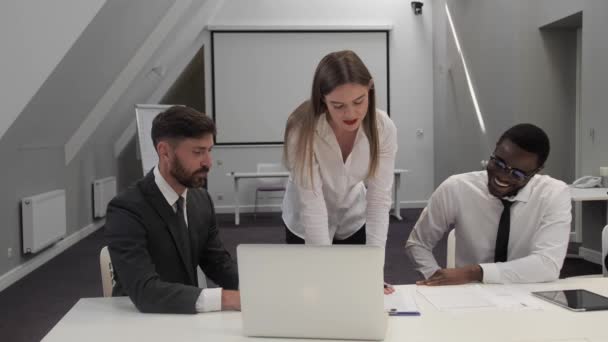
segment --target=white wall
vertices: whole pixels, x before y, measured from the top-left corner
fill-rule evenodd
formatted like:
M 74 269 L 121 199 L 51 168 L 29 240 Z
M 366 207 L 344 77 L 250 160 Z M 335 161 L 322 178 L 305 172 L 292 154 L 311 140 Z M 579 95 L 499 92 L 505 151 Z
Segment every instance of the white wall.
M 0 100 L 3 108 L 0 117 L 0 138 L 1 138 L 67 52 L 105 2 L 105 0 L 61 0 L 47 1 L 25 0 L 3 0 L 0 4 L 0 41 L 2 45 L 2 62 L 0 64 Z
M 435 175 L 437 185 L 452 174 L 481 169 L 480 161 L 488 158 L 496 141 L 505 130 L 517 123 L 530 122 L 538 125 L 546 131 L 551 141 L 552 149 L 544 172 L 567 182 L 572 181 L 574 176 L 575 91 L 576 49 L 575 30 L 541 31 L 538 20 L 545 12 L 540 3 L 523 0 L 499 1 L 470 1 L 450 0 L 448 4 L 475 89 L 487 131 L 486 135 L 480 132 L 461 62 L 445 14 L 445 2 L 441 3 L 442 8 L 434 18 L 437 49 L 435 51 L 436 70 L 435 75 L 435 127 Z
M 606 103 L 606 81 L 608 77 L 608 20 L 608 2 L 601 0 L 542 0 L 537 25 L 541 26 L 580 11 L 583 11 L 582 45 L 581 102 L 582 126 L 582 149 L 581 168 L 582 174 L 598 175 L 600 166 L 608 166 L 608 111 Z
M 402 201 L 405 206 L 423 206 L 434 188 L 433 177 L 433 96 L 432 61 L 432 3 L 426 0 L 423 16 L 413 16 L 409 1 L 393 0 L 372 1 L 364 0 L 336 0 L 332 1 L 316 0 L 303 1 L 297 0 L 233 0 L 225 2 L 211 22 L 212 25 L 256 26 L 339 25 L 393 24 L 393 29 L 390 33 L 390 94 L 391 116 L 398 129 L 399 150 L 396 167 L 410 169 L 402 188 Z M 280 162 L 281 147 L 256 147 L 238 148 L 217 146 L 214 153 L 215 163 L 209 179 L 210 189 L 219 212 L 231 212 L 233 193 L 231 179 L 224 174 L 230 171 L 256 171 L 256 162 Z M 243 183 L 240 204 L 253 205 L 253 182 Z M 207 78 L 207 112 L 211 115 L 210 78 Z M 209 58 L 206 62 L 206 75 L 211 75 Z M 422 138 L 415 135 L 418 128 L 424 131 Z M 218 200 L 218 195 L 222 195 L 223 200 Z
M 606 81 L 608 77 L 608 18 L 608 2 L 603 0 L 540 0 L 531 7 L 535 14 L 533 25 L 540 27 L 578 12 L 583 11 L 581 92 L 582 140 L 581 173 L 586 174 L 598 175 L 600 166 L 608 165 L 608 115 L 606 93 Z M 523 12 L 530 7 L 529 2 L 523 1 L 518 4 Z
M 581 103 L 581 162 L 580 169 L 582 175 L 598 175 L 600 166 L 608 166 L 608 107 L 606 103 L 606 81 L 608 77 L 608 15 L 608 2 L 600 0 L 583 0 L 575 1 L 553 0 L 542 0 L 541 5 L 541 14 L 538 19 L 538 25 L 544 25 L 582 10 L 583 15 L 582 40 Z M 606 219 L 605 215 L 606 211 L 602 203 L 585 204 L 582 214 L 584 239 L 581 248 L 587 258 L 592 259 L 600 256 L 600 252 L 592 252 L 601 250 L 601 228 Z
M 581 102 L 583 139 L 582 144 L 582 166 L 581 170 L 583 174 L 599 175 L 599 166 L 608 166 L 608 106 L 606 102 L 606 82 L 608 75 L 608 2 L 597 0 L 591 0 L 587 2 L 583 11 L 582 50 L 582 68 L 581 81 L 582 97 Z M 593 129 L 594 137 L 590 134 Z
M 448 0 L 459 36 L 478 91 L 478 97 L 486 118 L 489 144 L 482 152 L 474 141 L 479 135 L 474 126 L 460 124 L 471 120 L 472 108 L 460 65 L 454 62 L 456 54 L 443 11 L 439 11 L 434 17 L 436 39 L 435 106 L 435 159 L 435 176 L 438 184 L 451 174 L 480 168 L 478 160 L 486 158 L 499 134 L 513 124 L 524 121 L 536 123 L 546 130 L 551 139 L 552 150 L 544 172 L 568 182 L 573 180 L 575 162 L 572 156 L 575 142 L 576 80 L 576 28 L 543 30 L 539 28 L 582 11 L 581 131 L 581 174 L 598 175 L 600 166 L 608 165 L 608 116 L 606 102 L 606 82 L 608 74 L 608 2 L 601 0 L 543 0 L 537 1 L 521 0 L 499 1 L 471 0 Z M 605 220 L 605 208 L 593 204 L 592 210 L 586 209 L 580 216 L 583 220 L 583 248 L 598 250 L 600 246 L 600 232 Z M 441 74 L 442 67 L 454 66 L 451 73 Z

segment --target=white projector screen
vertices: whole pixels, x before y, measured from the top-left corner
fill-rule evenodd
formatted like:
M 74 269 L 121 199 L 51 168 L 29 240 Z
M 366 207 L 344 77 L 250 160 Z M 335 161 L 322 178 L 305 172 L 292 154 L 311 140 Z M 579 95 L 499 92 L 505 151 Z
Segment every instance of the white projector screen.
M 312 80 L 316 67 L 322 57 L 331 52 L 348 49 L 354 51 L 365 63 L 375 81 L 377 107 L 390 112 L 388 96 L 388 31 L 375 31 L 212 31 L 212 67 L 213 117 L 217 126 L 216 145 L 282 144 L 285 124 L 289 114 L 303 101 L 310 97 Z

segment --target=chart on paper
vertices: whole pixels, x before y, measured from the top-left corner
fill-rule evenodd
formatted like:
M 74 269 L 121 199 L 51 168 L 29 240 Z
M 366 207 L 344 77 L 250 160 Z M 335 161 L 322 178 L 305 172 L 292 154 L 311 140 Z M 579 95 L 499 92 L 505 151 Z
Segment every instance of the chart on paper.
M 490 310 L 503 310 L 516 311 L 523 310 L 540 309 L 540 303 L 527 292 L 507 286 L 492 288 L 483 288 L 478 285 L 461 285 L 457 286 L 446 286 L 436 287 L 418 286 L 417 291 L 429 301 L 437 310 L 444 311 L 467 311 Z

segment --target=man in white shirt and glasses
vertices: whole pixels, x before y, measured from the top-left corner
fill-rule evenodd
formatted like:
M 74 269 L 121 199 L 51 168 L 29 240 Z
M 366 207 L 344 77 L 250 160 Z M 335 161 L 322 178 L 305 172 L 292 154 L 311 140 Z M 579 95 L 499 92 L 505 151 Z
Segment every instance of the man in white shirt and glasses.
M 425 279 L 416 283 L 420 285 L 452 285 L 479 281 L 486 283 L 527 283 L 552 281 L 558 279 L 568 246 L 571 218 L 571 202 L 568 186 L 563 182 L 545 175 L 539 175 L 549 154 L 550 146 L 548 137 L 542 129 L 531 124 L 518 124 L 505 132 L 498 141 L 485 171 L 473 172 L 451 176 L 436 189 L 415 226 L 406 244 L 406 252 Z M 455 268 L 447 269 L 439 266 L 432 253 L 438 241 L 451 229 L 455 229 L 456 245 Z

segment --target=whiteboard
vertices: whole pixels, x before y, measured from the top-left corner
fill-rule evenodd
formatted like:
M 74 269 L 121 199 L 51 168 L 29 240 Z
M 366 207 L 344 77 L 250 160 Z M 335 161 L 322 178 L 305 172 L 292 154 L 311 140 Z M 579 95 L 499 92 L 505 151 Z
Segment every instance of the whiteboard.
M 171 105 L 139 104 L 135 106 L 137 129 L 138 146 L 140 151 L 143 173 L 145 175 L 155 166 L 158 164 L 158 156 L 152 141 L 151 135 L 152 123 L 153 119 L 160 113 L 173 106 Z
M 389 111 L 388 88 L 388 30 L 378 31 L 236 31 L 212 31 L 212 71 L 213 117 L 217 127 L 216 145 L 282 144 L 284 127 L 289 114 L 302 102 L 310 97 L 313 76 L 317 65 L 323 56 L 331 52 L 348 49 L 354 51 L 367 66 L 375 82 L 377 107 Z

